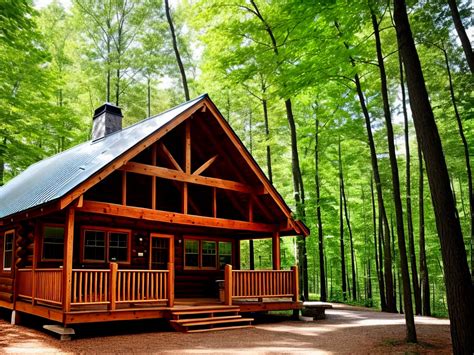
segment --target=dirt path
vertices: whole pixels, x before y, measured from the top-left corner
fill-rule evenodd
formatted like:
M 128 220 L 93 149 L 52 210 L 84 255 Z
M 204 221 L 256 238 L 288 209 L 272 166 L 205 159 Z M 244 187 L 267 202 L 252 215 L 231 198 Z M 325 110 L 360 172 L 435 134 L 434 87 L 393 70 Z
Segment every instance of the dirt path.
M 157 322 L 139 322 L 113 323 L 78 328 L 78 338 L 69 342 L 61 342 L 49 334 L 37 329 L 19 326 L 12 326 L 5 320 L 0 320 L 0 353 L 167 353 L 196 353 L 200 354 L 211 353 L 219 354 L 252 353 L 266 354 L 275 353 L 390 353 L 450 353 L 451 347 L 448 320 L 423 317 L 416 317 L 417 329 L 420 345 L 408 344 L 403 343 L 405 332 L 403 315 L 382 313 L 348 306 L 335 305 L 334 309 L 327 311 L 327 319 L 314 322 L 309 319 L 302 321 L 294 321 L 284 317 L 257 320 L 255 328 L 195 334 L 184 334 L 164 331 Z

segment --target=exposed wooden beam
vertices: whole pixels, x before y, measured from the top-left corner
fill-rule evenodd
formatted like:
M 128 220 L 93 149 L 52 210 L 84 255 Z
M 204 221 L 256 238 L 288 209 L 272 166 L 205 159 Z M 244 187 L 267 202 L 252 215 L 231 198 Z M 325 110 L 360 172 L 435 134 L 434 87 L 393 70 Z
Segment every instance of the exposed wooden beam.
M 214 186 L 213 191 L 213 217 L 216 218 L 217 216 L 217 190 Z
M 129 162 L 119 169 L 124 171 L 158 177 L 166 179 L 201 185 L 220 188 L 223 189 L 241 192 L 253 194 L 261 194 L 263 191 L 238 182 L 203 176 L 187 174 L 187 173 L 161 167 L 156 167 L 149 165 L 133 162 Z
M 253 222 L 253 199 L 251 198 L 249 198 L 248 205 L 249 210 L 248 211 L 248 218 L 249 222 Z
M 182 210 L 183 214 L 188 214 L 188 187 L 187 183 L 185 183 L 183 184 L 182 195 Z
M 183 170 L 181 167 L 174 158 L 170 152 L 167 148 L 164 143 L 160 142 L 159 144 L 161 149 L 170 162 L 176 169 L 177 170 L 182 172 Z M 156 165 L 156 164 L 157 163 L 153 164 Z
M 185 171 L 187 174 L 191 174 L 191 122 L 192 121 L 188 120 L 185 123 Z
M 152 179 L 151 198 L 151 203 L 152 209 L 156 209 L 156 178 L 157 177 L 153 176 L 150 178 Z M 155 166 L 156 166 L 157 162 L 157 146 L 155 143 L 152 147 L 152 165 Z
M 213 162 L 217 159 L 218 155 L 215 155 L 199 167 L 193 174 L 194 175 L 199 175 L 205 171 Z
M 187 215 L 180 213 L 156 210 L 146 209 L 135 207 L 126 207 L 116 204 L 107 203 L 85 200 L 82 208 L 78 208 L 79 211 L 100 214 L 124 217 L 168 223 L 216 228 L 231 229 L 258 232 L 274 232 L 278 230 L 279 226 L 277 225 L 242 221 L 191 215 Z
M 122 171 L 122 190 L 121 188 L 122 194 L 122 205 L 124 205 L 124 207 L 127 203 L 127 176 L 126 171 Z
M 204 101 L 199 101 L 188 109 L 177 116 L 153 134 L 119 157 L 112 163 L 77 187 L 70 193 L 61 199 L 60 204 L 60 209 L 63 209 L 73 201 L 80 195 L 85 193 L 86 191 L 123 165 L 139 153 L 156 142 L 165 135 L 188 118 L 190 116 L 197 111 L 201 110 L 204 105 Z

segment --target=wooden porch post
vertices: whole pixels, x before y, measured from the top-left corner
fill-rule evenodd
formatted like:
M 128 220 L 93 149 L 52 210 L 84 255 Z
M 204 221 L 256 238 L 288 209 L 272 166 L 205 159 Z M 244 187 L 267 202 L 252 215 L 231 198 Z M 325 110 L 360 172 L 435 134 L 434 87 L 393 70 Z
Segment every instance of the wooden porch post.
M 168 307 L 173 307 L 174 305 L 174 287 L 175 283 L 174 278 L 174 262 L 168 262 L 167 267 L 168 265 L 168 285 L 167 283 L 168 291 Z
M 272 252 L 273 270 L 279 270 L 281 269 L 280 250 L 280 236 L 279 232 L 274 232 L 272 235 Z
M 71 307 L 71 293 L 72 275 L 73 253 L 74 225 L 75 210 L 72 208 L 68 208 L 66 212 L 66 218 L 64 240 L 64 247 L 63 270 L 63 291 L 62 297 L 63 303 L 63 312 L 69 312 Z
M 226 264 L 225 269 L 225 297 L 224 297 L 226 306 L 227 305 L 232 305 L 232 265 Z
M 299 300 L 299 286 L 298 267 L 296 266 L 292 266 L 291 269 L 293 272 L 293 300 L 294 302 L 298 302 Z
M 118 264 L 116 263 L 110 263 L 110 274 L 109 295 L 110 301 L 109 306 L 109 310 L 115 310 L 116 308 L 117 287 L 117 278 Z

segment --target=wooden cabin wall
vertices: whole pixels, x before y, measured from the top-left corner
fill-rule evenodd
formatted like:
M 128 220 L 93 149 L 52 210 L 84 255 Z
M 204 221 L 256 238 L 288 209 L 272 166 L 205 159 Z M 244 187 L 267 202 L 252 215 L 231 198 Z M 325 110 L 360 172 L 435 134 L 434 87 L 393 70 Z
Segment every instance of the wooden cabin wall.
M 4 270 L 4 261 L 5 233 L 13 229 L 15 230 L 19 227 L 15 225 L 0 229 L 0 301 L 8 303 L 13 303 L 14 287 L 14 267 L 11 268 L 11 270 Z M 15 234 L 15 238 L 16 240 L 16 232 Z M 14 244 L 15 246 L 15 240 Z

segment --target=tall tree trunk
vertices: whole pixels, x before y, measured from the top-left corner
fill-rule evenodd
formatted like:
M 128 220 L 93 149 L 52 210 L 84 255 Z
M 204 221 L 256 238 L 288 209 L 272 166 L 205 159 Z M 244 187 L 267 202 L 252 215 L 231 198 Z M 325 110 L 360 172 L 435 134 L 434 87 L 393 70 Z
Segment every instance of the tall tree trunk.
M 151 117 L 151 79 L 148 75 L 147 78 L 147 117 Z
M 471 166 L 470 162 L 469 149 L 468 143 L 464 133 L 462 121 L 457 107 L 457 102 L 455 97 L 453 84 L 449 61 L 446 49 L 442 48 L 444 56 L 449 82 L 450 95 L 460 136 L 463 145 L 468 185 L 469 204 L 470 210 L 470 224 L 471 253 L 471 277 L 474 283 L 474 258 L 473 254 L 474 236 L 474 195 Z
M 371 175 L 370 187 L 371 189 L 372 214 L 373 229 L 374 247 L 374 252 L 376 267 L 376 271 L 379 288 L 379 292 L 382 312 L 387 310 L 386 302 L 384 281 L 383 277 L 382 262 L 382 255 L 379 256 L 379 252 L 382 253 L 382 249 L 380 244 L 378 248 L 377 235 L 377 220 L 375 200 L 373 178 Z M 378 261 L 380 256 L 380 262 Z
M 271 183 L 273 184 L 272 162 L 271 154 L 270 137 L 269 123 L 268 112 L 267 101 L 266 99 L 262 99 L 262 104 L 264 116 L 265 131 L 266 141 L 266 151 L 267 169 L 268 177 Z
M 418 143 L 419 174 L 419 239 L 420 261 L 420 287 L 422 295 L 422 312 L 424 316 L 431 316 L 430 301 L 430 293 L 429 276 L 426 257 L 425 238 L 424 213 L 424 182 L 423 163 L 422 156 L 421 147 Z
M 324 244 L 323 231 L 321 211 L 320 184 L 319 167 L 319 119 L 316 113 L 315 124 L 315 175 L 316 197 L 316 210 L 318 229 L 318 238 L 319 260 L 320 282 L 320 298 L 324 303 L 327 299 L 326 282 L 326 278 L 324 265 Z
M 0 186 L 3 186 L 5 182 L 5 176 L 4 178 L 5 172 L 5 160 L 6 146 L 6 142 L 7 142 L 6 138 L 3 138 L 0 142 Z
M 190 100 L 188 84 L 185 71 L 184 66 L 181 59 L 174 27 L 170 12 L 170 8 L 169 5 L 168 0 L 164 0 L 166 16 L 169 25 L 171 37 L 172 37 L 172 42 L 174 51 L 176 58 L 177 63 L 181 76 L 182 83 L 186 101 Z
M 454 24 L 463 48 L 466 58 L 467 62 L 472 73 L 474 73 L 474 55 L 471 44 L 461 19 L 457 6 L 456 0 L 448 0 L 448 2 L 453 20 Z
M 339 162 L 339 216 L 340 238 L 340 247 L 341 269 L 342 291 L 343 296 L 343 300 L 346 301 L 347 299 L 347 295 L 346 272 L 345 257 L 344 234 L 343 199 L 343 184 L 342 167 L 341 154 L 340 141 L 339 137 L 339 148 L 338 152 Z
M 400 268 L 403 287 L 403 295 L 407 337 L 407 342 L 417 342 L 416 330 L 414 320 L 409 271 L 407 256 L 406 251 L 402 203 L 400 193 L 400 184 L 397 160 L 394 140 L 394 136 L 391 118 L 391 114 L 389 104 L 387 83 L 379 31 L 377 19 L 374 12 L 372 10 L 372 21 L 376 43 L 376 48 L 381 80 L 381 89 L 384 111 L 387 133 L 388 148 L 392 175 L 393 193 L 396 216 L 396 221 L 398 241 Z
M 345 190 L 343 169 L 342 164 L 341 153 L 341 149 L 340 138 L 339 140 L 339 164 L 340 168 L 341 190 L 343 199 L 344 213 L 349 234 L 350 241 L 351 261 L 352 288 L 352 297 L 355 302 L 357 299 L 356 276 L 355 263 L 355 259 L 353 243 L 353 236 L 352 231 L 349 214 L 348 212 L 347 201 Z
M 406 195 L 407 217 L 408 232 L 410 261 L 412 277 L 412 284 L 415 301 L 415 313 L 420 316 L 422 311 L 421 306 L 421 293 L 418 280 L 417 264 L 415 251 L 414 234 L 411 198 L 411 165 L 409 136 L 408 117 L 407 111 L 404 78 L 403 65 L 401 55 L 399 55 L 400 82 L 402 97 L 402 105 L 404 118 L 405 134 L 406 160 Z
M 440 138 L 429 99 L 418 55 L 411 30 L 404 0 L 394 0 L 394 17 L 396 25 L 397 39 L 405 67 L 411 107 L 418 139 L 421 145 L 427 172 L 440 242 L 445 272 L 449 277 L 445 278 L 448 307 L 450 318 L 452 343 L 454 353 L 472 353 L 474 349 L 474 310 L 474 287 L 471 281 L 460 223 L 456 216 L 456 209 L 451 190 L 449 177 Z

